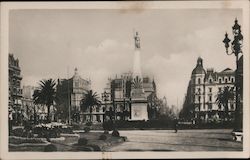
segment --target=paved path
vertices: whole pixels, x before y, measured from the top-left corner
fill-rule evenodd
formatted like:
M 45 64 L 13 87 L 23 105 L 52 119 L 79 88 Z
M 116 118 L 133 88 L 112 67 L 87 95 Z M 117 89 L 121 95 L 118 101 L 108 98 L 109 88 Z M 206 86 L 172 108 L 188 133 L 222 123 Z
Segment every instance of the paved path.
M 120 136 L 127 136 L 128 141 L 118 145 L 110 147 L 105 150 L 110 151 L 242 151 L 243 146 L 241 142 L 236 142 L 232 140 L 231 131 L 233 130 L 225 129 L 208 129 L 204 130 L 179 130 L 177 134 L 172 130 L 142 130 L 124 131 L 120 131 Z

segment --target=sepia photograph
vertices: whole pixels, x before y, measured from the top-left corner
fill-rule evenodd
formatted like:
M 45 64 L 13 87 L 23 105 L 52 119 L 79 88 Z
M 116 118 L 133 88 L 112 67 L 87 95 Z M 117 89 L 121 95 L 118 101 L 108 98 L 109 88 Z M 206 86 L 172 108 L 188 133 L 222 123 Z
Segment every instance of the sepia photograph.
M 201 2 L 193 1 L 176 1 L 157 2 L 148 1 L 126 2 L 47 2 L 1 2 L 1 65 L 1 147 L 1 159 L 48 159 L 116 159 L 145 158 L 213 158 L 223 158 L 230 157 L 245 158 L 249 157 L 249 1 L 205 1 Z

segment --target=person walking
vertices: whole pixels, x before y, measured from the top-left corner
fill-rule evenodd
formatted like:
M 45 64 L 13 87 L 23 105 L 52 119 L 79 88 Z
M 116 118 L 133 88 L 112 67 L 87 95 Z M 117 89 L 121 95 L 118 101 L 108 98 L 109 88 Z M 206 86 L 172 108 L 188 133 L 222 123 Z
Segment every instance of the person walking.
M 178 131 L 178 122 L 177 118 L 175 118 L 174 123 L 175 133 L 179 132 Z

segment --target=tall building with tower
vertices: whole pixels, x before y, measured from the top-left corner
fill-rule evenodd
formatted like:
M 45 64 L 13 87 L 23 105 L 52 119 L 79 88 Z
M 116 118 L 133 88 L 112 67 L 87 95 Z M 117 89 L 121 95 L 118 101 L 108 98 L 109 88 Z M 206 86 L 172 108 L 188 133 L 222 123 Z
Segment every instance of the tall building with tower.
M 19 65 L 19 59 L 14 57 L 14 55 L 13 54 L 9 54 L 8 62 L 9 72 L 9 83 L 8 81 L 9 89 L 9 119 L 12 120 L 13 120 L 14 124 L 20 124 L 23 117 L 22 112 L 22 91 L 21 84 L 22 78 L 21 73 L 21 69 Z
M 208 122 L 225 120 L 231 121 L 234 116 L 235 106 L 235 102 L 233 99 L 229 99 L 228 104 L 228 116 L 226 116 L 226 108 L 222 105 L 221 105 L 216 101 L 218 94 L 222 92 L 226 88 L 224 87 L 229 87 L 229 89 L 235 90 L 234 86 L 235 80 L 235 71 L 229 68 L 224 69 L 220 72 L 216 72 L 213 68 L 208 68 L 206 71 L 203 66 L 203 59 L 199 57 L 197 61 L 196 67 L 194 68 L 192 72 L 184 102 L 183 108 L 181 112 L 181 117 L 189 120 L 193 120 L 193 122 L 201 121 L 202 122 Z
M 91 89 L 91 82 L 92 81 L 81 78 L 82 77 L 78 74 L 78 70 L 79 69 L 75 68 L 75 72 L 73 76 L 69 79 L 58 79 L 57 92 L 59 99 L 58 104 L 58 108 L 63 112 L 60 116 L 63 118 L 61 119 L 68 119 L 68 115 L 70 114 L 72 119 L 76 122 L 83 121 L 84 117 L 83 115 L 80 115 L 80 105 L 81 101 L 86 93 Z

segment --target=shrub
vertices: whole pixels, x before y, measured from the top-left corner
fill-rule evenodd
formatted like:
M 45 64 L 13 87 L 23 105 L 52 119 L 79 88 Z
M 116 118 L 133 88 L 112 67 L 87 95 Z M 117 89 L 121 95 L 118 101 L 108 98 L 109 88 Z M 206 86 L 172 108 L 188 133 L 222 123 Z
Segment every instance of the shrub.
M 30 121 L 25 121 L 24 124 L 24 129 L 27 130 L 27 131 L 32 130 L 32 125 Z
M 107 136 L 103 134 L 101 135 L 100 135 L 99 139 L 102 140 L 106 140 L 107 138 Z
M 85 138 L 79 138 L 78 141 L 78 145 L 86 145 L 88 142 L 89 141 Z
M 51 144 L 50 144 L 46 146 L 45 145 L 44 152 L 52 152 L 57 151 L 57 147 L 55 145 Z
M 80 130 L 81 128 L 79 124 L 73 124 L 72 126 L 72 130 Z
M 92 122 L 88 122 L 87 121 L 86 126 L 91 126 L 92 124 Z
M 93 151 L 101 151 L 101 148 L 97 145 L 89 145 L 86 147 L 90 147 L 93 148 Z
M 12 134 L 15 136 L 19 137 L 23 137 L 24 133 L 24 130 L 22 128 L 18 128 L 13 130 L 12 129 Z
M 9 143 L 14 144 L 31 143 L 45 143 L 43 140 L 39 139 L 26 138 L 12 137 L 10 138 L 9 139 Z
M 72 127 L 69 127 L 65 128 L 60 128 L 60 132 L 62 133 L 71 134 L 73 133 L 73 131 Z
M 113 122 L 109 120 L 110 121 L 103 122 L 103 129 L 109 131 L 111 131 L 114 127 Z
M 79 151 L 93 151 L 93 148 L 92 147 L 78 146 L 77 146 L 76 150 Z
M 110 131 L 106 130 L 105 129 L 104 134 L 109 134 L 109 132 Z
M 115 130 L 112 132 L 112 136 L 117 137 L 121 136 L 120 135 L 118 131 L 119 130 Z
M 90 131 L 90 127 L 85 127 L 84 129 L 85 133 L 91 132 Z

